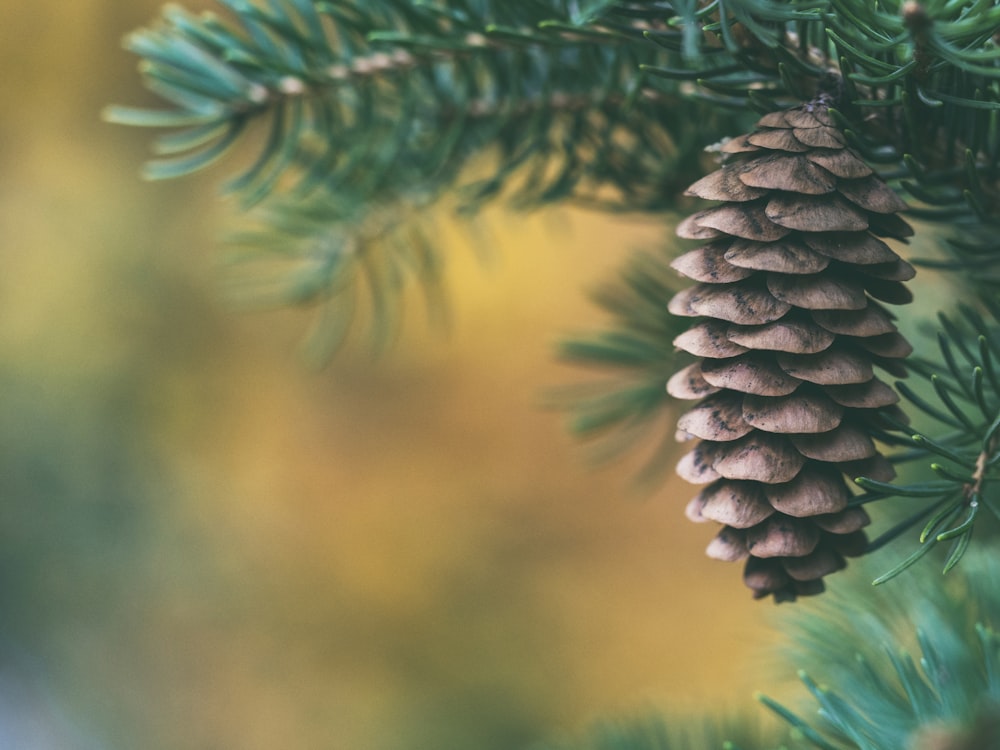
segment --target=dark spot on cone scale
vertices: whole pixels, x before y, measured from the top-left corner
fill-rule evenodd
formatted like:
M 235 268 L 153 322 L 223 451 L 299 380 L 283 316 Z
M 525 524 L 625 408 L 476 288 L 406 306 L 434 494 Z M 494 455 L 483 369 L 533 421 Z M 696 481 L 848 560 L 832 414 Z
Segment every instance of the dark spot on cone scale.
M 677 473 L 686 480 L 694 484 L 706 484 L 721 478 L 723 476 L 713 468 L 712 462 L 717 452 L 713 444 L 706 442 L 702 442 L 693 450 L 682 457 L 677 466 Z
M 846 563 L 842 555 L 831 548 L 826 546 L 820 546 L 811 553 L 802 557 L 786 557 L 782 559 L 782 565 L 790 577 L 797 581 L 811 581 L 820 579 L 824 576 L 837 571 L 845 567 Z
M 852 534 L 867 526 L 870 522 L 870 518 L 865 510 L 860 507 L 851 507 L 838 512 L 815 516 L 814 521 L 818 527 L 825 531 L 836 534 Z
M 709 358 L 728 358 L 750 351 L 729 336 L 732 326 L 725 321 L 708 320 L 694 326 L 676 337 L 673 342 L 674 346 L 695 356 Z
M 723 257 L 729 264 L 747 269 L 799 275 L 815 274 L 827 268 L 830 262 L 830 258 L 811 249 L 803 243 L 783 240 L 767 243 L 754 242 L 745 240 L 736 240 L 731 243 Z
M 808 151 L 809 147 L 803 144 L 795 138 L 793 133 L 789 129 L 760 130 L 746 138 L 750 144 L 766 149 L 791 152 L 803 152 Z
M 744 153 L 762 151 L 761 147 L 750 144 L 747 140 L 746 136 L 739 136 L 741 137 L 731 139 L 721 146 L 720 151 L 725 154 Z
M 772 190 L 782 190 L 802 194 L 826 194 L 834 191 L 837 186 L 837 180 L 832 174 L 814 165 L 802 156 L 777 154 L 752 160 L 738 172 L 738 179 L 747 186 Z M 760 198 L 766 194 L 766 190 L 758 190 Z
M 787 275 L 769 274 L 767 278 L 767 287 L 772 296 L 781 301 L 802 309 L 811 310 L 858 310 L 863 309 L 868 305 L 864 287 L 843 277 L 835 276 L 831 274 L 819 274 L 803 278 Z
M 700 404 L 686 412 L 678 421 L 678 428 L 699 438 L 723 442 L 735 440 L 749 434 L 754 428 L 744 420 L 743 395 L 729 391 L 723 391 L 704 400 Z
M 755 326 L 729 326 L 726 333 L 729 341 L 741 345 L 745 350 L 766 350 L 782 352 L 811 354 L 820 352 L 828 348 L 835 340 L 835 335 L 804 318 L 789 315 L 771 323 Z
M 913 228 L 905 221 L 894 214 L 882 214 L 872 213 L 869 217 L 869 228 L 871 232 L 881 237 L 885 237 L 904 240 L 914 235 Z
M 906 205 L 884 182 L 873 175 L 856 180 L 841 181 L 837 188 L 840 194 L 856 205 L 868 211 L 883 214 L 893 213 L 904 210 Z
M 685 480 L 705 486 L 684 511 L 692 520 L 723 525 L 705 552 L 723 561 L 745 561 L 744 581 L 755 597 L 786 601 L 823 591 L 823 578 L 866 550 L 867 513 L 849 505 L 855 476 L 890 481 L 895 473 L 868 433 L 886 419 L 904 420 L 894 389 L 874 376 L 874 367 L 905 376 L 902 361 L 913 349 L 898 332 L 892 315 L 879 301 L 899 305 L 913 299 L 903 282 L 913 277 L 913 269 L 880 237 L 905 240 L 913 231 L 897 214 L 906 206 L 854 150 L 833 123 L 822 99 L 805 106 L 762 116 L 754 132 L 728 140 L 720 149 L 726 159 L 721 168 L 693 184 L 687 194 L 718 203 L 681 221 L 676 231 L 681 238 L 708 241 L 674 260 L 674 268 L 697 283 L 670 299 L 670 312 L 695 319 L 673 344 L 700 359 L 671 377 L 666 389 L 676 398 L 698 400 L 678 421 L 678 439 L 698 441 L 678 462 L 677 471 Z
M 802 381 L 786 372 L 779 366 L 774 357 L 764 353 L 751 352 L 728 360 L 716 360 L 702 362 L 701 374 L 706 382 L 720 389 L 727 389 L 743 393 L 765 396 L 785 396 L 795 391 Z
M 728 235 L 741 238 L 768 242 L 780 239 L 790 233 L 790 229 L 771 221 L 766 212 L 765 204 L 759 202 L 725 204 L 715 209 L 710 209 L 698 215 L 697 224 L 703 230 L 707 229 L 715 231 L 720 235 Z
M 702 373 L 702 364 L 697 362 L 683 369 L 670 378 L 666 387 L 668 393 L 675 398 L 687 400 L 698 399 L 721 390 L 707 382 Z
M 744 396 L 741 405 L 743 422 L 759 430 L 772 433 L 795 434 L 824 433 L 840 426 L 844 411 L 843 407 L 821 394 L 804 392 L 804 388 L 786 397 L 773 398 L 754 396 Z
M 849 493 L 843 477 L 837 469 L 818 463 L 808 465 L 791 481 L 784 484 L 768 486 L 764 490 L 768 501 L 775 509 L 787 515 L 797 517 L 814 517 L 821 514 L 835 514 L 845 509 L 849 500 Z
M 782 227 L 807 232 L 858 231 L 868 229 L 869 220 L 864 211 L 850 203 L 838 195 L 826 196 L 798 195 L 780 194 L 768 202 L 765 211 L 765 216 L 772 222 Z
M 682 255 L 671 262 L 671 267 L 689 278 L 707 283 L 729 283 L 744 279 L 752 275 L 752 270 L 743 268 L 730 263 L 725 257 L 729 247 L 730 242 L 721 242 L 703 246 Z
M 813 128 L 793 128 L 793 134 L 797 140 L 805 145 L 817 148 L 837 149 L 844 147 L 845 143 L 844 138 L 837 130 L 831 127 L 817 127 Z
M 839 463 L 838 467 L 850 478 L 867 477 L 884 482 L 889 482 L 896 478 L 896 473 L 891 463 L 880 453 L 870 458 L 860 461 Z
M 700 512 L 704 518 L 722 523 L 733 529 L 746 529 L 756 526 L 775 513 L 775 509 L 770 505 L 759 486 L 752 482 L 721 480 L 707 487 L 701 494 L 703 501 Z
M 916 273 L 915 268 L 907 262 L 900 259 L 894 262 L 869 265 L 862 269 L 864 274 L 881 279 L 893 281 L 907 281 L 913 278 Z M 725 260 L 729 260 L 727 251 Z
M 807 157 L 810 161 L 830 172 L 837 177 L 845 179 L 856 179 L 866 177 L 874 172 L 859 156 L 846 149 L 829 150 L 825 149 L 818 149 L 807 152 Z
M 824 390 L 831 399 L 842 406 L 859 409 L 876 409 L 892 405 L 899 401 L 899 397 L 893 388 L 877 378 L 873 378 L 865 383 L 836 385 L 827 386 Z
M 765 195 L 767 191 L 754 186 L 744 180 L 733 170 L 721 169 L 700 180 L 689 187 L 685 194 L 709 200 L 720 200 L 741 202 L 757 199 Z
M 899 256 L 884 242 L 864 232 L 830 232 L 828 233 L 803 235 L 803 241 L 813 250 L 834 259 L 848 264 L 871 265 L 899 261 Z
M 818 325 L 832 333 L 855 337 L 870 337 L 895 332 L 897 329 L 889 313 L 876 303 L 870 301 L 863 310 L 855 311 L 832 310 L 828 311 L 812 311 L 811 316 Z
M 749 553 L 746 547 L 745 534 L 740 530 L 734 529 L 727 526 L 722 528 L 706 548 L 706 554 L 712 558 L 728 562 L 734 562 L 744 560 L 748 557 Z

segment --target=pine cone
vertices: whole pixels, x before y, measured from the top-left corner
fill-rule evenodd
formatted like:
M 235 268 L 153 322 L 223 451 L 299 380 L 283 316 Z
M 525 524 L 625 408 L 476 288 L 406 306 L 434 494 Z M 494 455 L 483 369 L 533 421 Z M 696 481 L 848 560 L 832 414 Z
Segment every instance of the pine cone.
M 900 362 L 912 349 L 893 323 L 894 316 L 875 300 L 896 304 L 911 302 L 912 295 L 901 282 L 912 278 L 914 269 L 877 237 L 904 239 L 914 232 L 896 213 L 906 206 L 873 172 L 831 123 L 826 99 L 821 98 L 799 108 L 764 116 L 753 133 L 730 140 L 721 149 L 728 157 L 723 167 L 692 185 L 687 194 L 724 203 L 688 217 L 676 229 L 680 237 L 708 242 L 674 260 L 675 269 L 700 283 L 675 295 L 668 305 L 672 314 L 702 318 L 674 341 L 675 346 L 701 359 L 672 376 L 666 390 L 679 399 L 702 399 L 678 421 L 678 439 L 701 441 L 678 463 L 677 472 L 691 483 L 709 485 L 687 506 L 690 519 L 725 524 L 707 548 L 709 557 L 731 561 L 746 559 L 744 581 L 758 599 L 771 595 L 779 602 L 824 590 L 822 577 L 845 566 L 845 556 L 862 555 L 868 542 L 862 529 L 870 520 L 862 507 L 851 507 L 846 475 L 889 481 L 896 474 L 870 438 L 871 428 L 887 410 L 901 418 L 894 389 L 873 375 L 873 365 L 902 378 L 906 373 Z

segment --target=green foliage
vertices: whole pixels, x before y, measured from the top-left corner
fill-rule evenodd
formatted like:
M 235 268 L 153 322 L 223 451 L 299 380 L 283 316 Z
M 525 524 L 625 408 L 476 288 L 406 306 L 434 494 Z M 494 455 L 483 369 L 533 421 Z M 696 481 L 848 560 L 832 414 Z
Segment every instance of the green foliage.
M 394 339 L 403 320 L 404 289 L 414 277 L 423 293 L 430 322 L 439 323 L 445 319 L 444 262 L 433 240 L 434 220 L 417 199 L 382 203 L 361 203 L 346 199 L 334 202 L 314 198 L 298 201 L 287 198 L 270 202 L 253 213 L 259 224 L 231 236 L 224 277 L 229 298 L 239 306 L 260 309 L 306 305 L 314 310 L 313 322 L 301 348 L 308 363 L 324 365 L 355 329 L 367 322 L 367 336 L 375 352 L 383 351 Z
M 962 323 L 940 314 L 941 331 L 938 336 L 941 361 L 915 356 L 908 360 L 909 367 L 925 382 L 923 389 L 897 381 L 897 388 L 921 418 L 921 428 L 915 429 L 902 421 L 886 418 L 891 430 L 880 435 L 885 442 L 905 445 L 909 449 L 893 457 L 897 463 L 928 460 L 933 479 L 905 484 L 889 484 L 861 477 L 855 481 L 868 492 L 855 500 L 860 503 L 891 497 L 905 497 L 924 506 L 872 544 L 875 549 L 924 520 L 918 548 L 897 566 L 877 578 L 875 584 L 891 579 L 924 556 L 939 543 L 948 542 L 950 546 L 944 570 L 952 570 L 968 548 L 980 514 L 986 507 L 995 515 L 1000 514 L 1000 503 L 995 486 L 1000 458 L 1000 327 L 995 316 L 1000 309 L 993 302 L 988 322 L 974 307 L 961 306 Z
M 128 35 L 125 45 L 143 59 L 140 66 L 146 85 L 170 105 L 166 110 L 108 107 L 105 118 L 123 124 L 173 129 L 153 142 L 159 157 L 145 167 L 149 179 L 175 178 L 211 165 L 259 126 L 259 154 L 224 186 L 246 209 L 268 201 L 256 217 L 255 257 L 286 257 L 288 225 L 308 225 L 313 238 L 305 244 L 372 244 L 371 216 L 391 212 L 416 215 L 403 205 L 431 206 L 445 191 L 456 191 L 468 211 L 504 192 L 521 208 L 568 198 L 607 208 L 657 210 L 670 205 L 674 195 L 698 173 L 704 135 L 730 131 L 732 118 L 705 107 L 684 113 L 699 118 L 699 130 L 678 115 L 681 100 L 677 92 L 644 90 L 638 66 L 663 60 L 667 52 L 643 39 L 641 29 L 663 13 L 657 4 L 546 1 L 421 3 L 397 1 L 328 3 L 305 0 L 260 3 L 226 0 L 230 21 L 208 12 L 197 16 L 170 4 L 158 25 Z M 315 294 L 285 297 L 290 305 L 361 293 L 342 279 L 364 277 L 363 268 L 345 269 L 353 255 L 340 254 L 335 277 L 319 262 L 315 276 L 298 280 Z M 391 284 L 372 293 L 385 301 L 399 289 Z M 436 279 L 437 265 L 419 270 L 421 278 Z M 401 245 L 382 244 L 377 254 L 387 257 Z
M 934 177 L 911 157 L 905 159 L 908 172 L 914 179 L 901 179 L 900 185 L 924 205 L 910 210 L 915 217 L 949 224 L 943 244 L 948 257 L 944 259 L 914 258 L 915 265 L 940 269 L 956 273 L 958 281 L 975 295 L 988 299 L 996 293 L 1000 284 L 1000 255 L 997 244 L 997 233 L 1000 223 L 997 207 L 997 172 L 995 160 L 988 168 L 980 167 L 971 149 L 966 149 L 964 167 Z M 991 138 L 1000 138 L 1000 128 L 993 122 L 988 130 Z
M 637 253 L 627 263 L 614 283 L 604 285 L 592 295 L 596 303 L 612 316 L 613 327 L 600 333 L 563 342 L 558 353 L 564 361 L 609 372 L 611 377 L 562 389 L 554 395 L 553 404 L 573 412 L 571 425 L 574 432 L 584 438 L 600 440 L 601 458 L 617 457 L 651 432 L 658 432 L 657 448 L 638 476 L 639 484 L 646 486 L 654 484 L 673 468 L 669 457 L 674 449 L 674 402 L 665 391 L 665 382 L 677 368 L 679 357 L 671 342 L 684 329 L 684 321 L 668 313 L 664 302 L 677 290 L 678 278 L 663 255 Z
M 497 192 L 519 167 L 530 167 L 531 181 L 522 186 L 526 203 L 565 197 L 581 182 L 616 185 L 630 195 L 629 204 L 662 202 L 662 196 L 648 195 L 653 186 L 661 186 L 680 150 L 657 120 L 674 101 L 638 96 L 637 65 L 657 59 L 657 48 L 644 42 L 610 2 L 592 3 L 586 12 L 575 3 L 555 1 L 512 4 L 500 2 L 414 3 L 400 1 L 329 3 L 300 0 L 256 5 L 244 0 L 225 0 L 235 19 L 229 23 L 210 13 L 195 16 L 174 5 L 165 7 L 162 23 L 126 37 L 126 46 L 144 59 L 140 67 L 147 86 L 173 106 L 161 111 L 123 107 L 108 108 L 107 119 L 130 125 L 185 128 L 158 138 L 153 147 L 168 158 L 149 163 L 145 174 L 152 179 L 180 176 L 208 165 L 236 141 L 252 120 L 268 119 L 268 134 L 255 164 L 226 184 L 247 207 L 284 187 L 300 197 L 316 189 L 338 191 L 349 186 L 359 199 L 404 186 L 449 187 L 468 157 L 488 147 L 498 150 L 495 174 L 468 191 L 472 201 Z
M 949 577 L 947 585 L 927 586 L 923 579 L 910 574 L 882 592 L 877 608 L 859 609 L 856 604 L 858 592 L 851 587 L 832 591 L 797 618 L 792 629 L 798 633 L 798 646 L 792 660 L 805 668 L 799 675 L 816 704 L 816 719 L 810 720 L 766 697 L 761 700 L 790 723 L 805 746 L 822 750 L 884 750 L 888 748 L 972 750 L 995 747 L 1000 735 L 1000 563 L 991 555 L 971 553 L 958 577 Z
M 714 3 L 673 2 L 678 14 L 671 22 L 684 30 L 676 33 L 647 32 L 649 37 L 685 54 L 681 68 L 651 71 L 669 78 L 697 80 L 704 88 L 725 95 L 716 103 L 748 104 L 767 111 L 775 98 L 790 96 L 799 100 L 811 98 L 819 78 L 834 70 L 842 77 L 841 105 L 854 115 L 856 143 L 884 161 L 898 161 L 905 152 L 933 161 L 932 170 L 947 169 L 962 159 L 961 148 L 967 147 L 995 168 L 997 161 L 996 113 L 1000 108 L 1000 50 L 991 38 L 1000 20 L 1000 8 L 990 2 L 959 3 L 936 0 L 917 2 L 850 0 L 808 0 L 777 3 L 770 0 L 732 0 Z
M 1000 21 L 1000 9 L 992 3 L 918 2 L 847 0 L 729 0 L 715 3 L 536 0 L 514 4 L 494 0 L 330 2 L 311 0 L 223 0 L 228 17 L 168 5 L 159 24 L 127 36 L 126 46 L 142 58 L 140 66 L 146 85 L 169 105 L 161 110 L 111 106 L 105 113 L 112 122 L 172 129 L 153 143 L 160 158 L 148 163 L 145 174 L 154 179 L 182 176 L 213 163 L 259 125 L 264 131 L 256 158 L 225 183 L 243 207 L 253 207 L 276 192 L 289 197 L 277 211 L 263 212 L 262 227 L 276 214 L 287 218 L 311 196 L 324 203 L 388 206 L 414 201 L 427 206 L 460 184 L 467 208 L 507 191 L 521 207 L 570 198 L 598 206 L 632 210 L 663 210 L 698 172 L 700 146 L 738 130 L 747 105 L 762 112 L 810 98 L 831 70 L 841 73 L 841 107 L 853 144 L 875 161 L 908 165 L 886 176 L 906 177 L 909 192 L 941 209 L 924 209 L 924 216 L 954 221 L 959 213 L 973 236 L 956 239 L 952 247 L 971 262 L 990 263 L 993 231 L 977 231 L 992 216 L 1000 134 L 1000 52 L 990 35 Z M 363 229 L 368 211 L 329 211 L 329 233 L 340 236 Z M 316 227 L 316 212 L 307 204 L 303 221 Z M 272 244 L 286 245 L 280 230 Z

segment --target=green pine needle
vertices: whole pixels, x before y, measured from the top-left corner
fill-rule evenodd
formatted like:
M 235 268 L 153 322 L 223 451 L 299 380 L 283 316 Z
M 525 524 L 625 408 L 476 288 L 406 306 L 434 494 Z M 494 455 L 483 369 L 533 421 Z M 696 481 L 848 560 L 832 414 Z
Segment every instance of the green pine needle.
M 1000 638 L 996 633 L 1000 619 L 1000 564 L 991 553 L 970 553 L 948 585 L 927 586 L 922 578 L 911 574 L 883 590 L 873 607 L 851 583 L 828 593 L 824 599 L 799 609 L 787 624 L 797 642 L 788 659 L 799 666 L 799 676 L 814 701 L 810 710 L 804 702 L 796 712 L 767 697 L 761 701 L 785 720 L 808 747 L 820 750 L 878 750 L 919 747 L 918 738 L 951 737 L 951 744 L 933 746 L 978 750 L 993 747 L 1000 736 Z M 823 688 L 807 676 L 814 674 L 823 675 Z

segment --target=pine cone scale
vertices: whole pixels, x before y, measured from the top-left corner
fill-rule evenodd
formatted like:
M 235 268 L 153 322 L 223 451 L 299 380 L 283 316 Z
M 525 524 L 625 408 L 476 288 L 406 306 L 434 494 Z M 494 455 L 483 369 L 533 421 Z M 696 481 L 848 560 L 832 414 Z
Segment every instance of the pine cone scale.
M 758 198 L 767 194 L 766 190 L 782 190 L 805 194 L 813 194 L 818 195 L 830 193 L 836 189 L 837 181 L 830 173 L 816 166 L 803 157 L 795 155 L 776 154 L 757 159 L 740 169 L 736 174 L 742 183 L 753 188 L 760 188 Z
M 795 391 L 803 381 L 781 368 L 775 358 L 765 353 L 750 352 L 727 360 L 714 360 L 703 362 L 701 368 L 701 375 L 709 384 L 721 389 L 728 389 L 760 396 L 785 396 Z
M 835 335 L 805 319 L 786 317 L 768 324 L 749 326 L 729 325 L 724 333 L 729 342 L 739 345 L 745 350 L 764 350 L 808 354 L 817 353 L 826 349 L 835 341 Z
M 837 195 L 823 196 L 784 194 L 774 198 L 766 204 L 765 215 L 769 221 L 781 227 L 806 232 L 861 231 L 869 228 L 869 219 L 864 211 Z
M 767 271 L 790 274 L 805 275 L 817 273 L 828 267 L 830 258 L 809 248 L 802 243 L 782 241 L 769 243 L 759 243 L 743 240 L 736 240 L 729 247 L 723 257 L 727 263 L 745 269 Z

